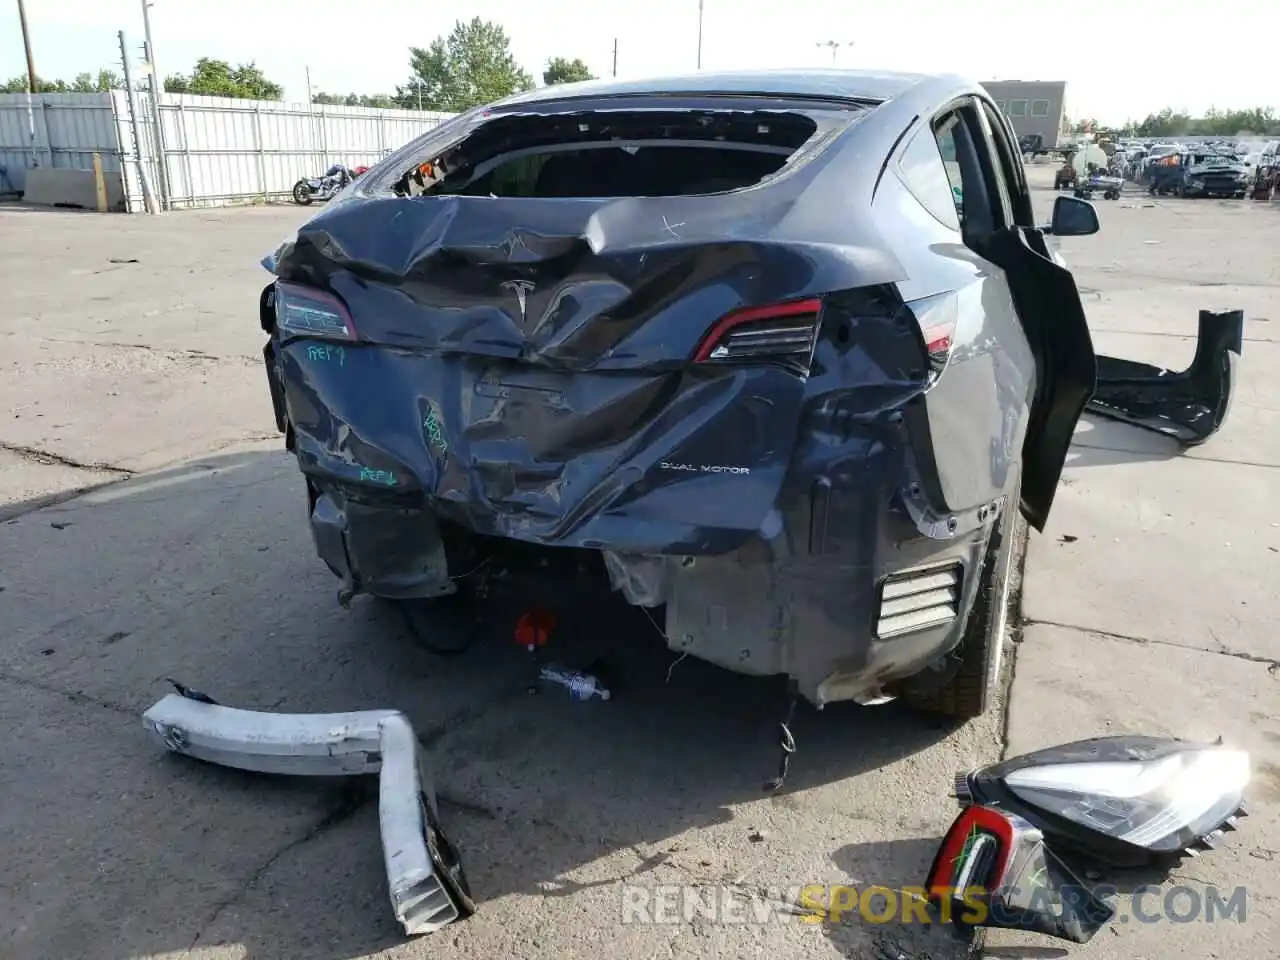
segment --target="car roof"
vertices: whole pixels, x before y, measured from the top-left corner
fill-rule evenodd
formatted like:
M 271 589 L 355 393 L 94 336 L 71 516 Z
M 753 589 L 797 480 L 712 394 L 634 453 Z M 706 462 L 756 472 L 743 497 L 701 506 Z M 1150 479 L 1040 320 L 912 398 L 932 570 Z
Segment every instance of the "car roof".
M 500 100 L 501 105 L 549 102 L 568 99 L 637 95 L 703 94 L 708 95 L 755 95 L 843 100 L 862 100 L 883 102 L 897 98 L 920 83 L 935 78 L 919 74 L 818 68 L 712 72 L 708 71 L 640 79 L 611 79 L 545 86 Z

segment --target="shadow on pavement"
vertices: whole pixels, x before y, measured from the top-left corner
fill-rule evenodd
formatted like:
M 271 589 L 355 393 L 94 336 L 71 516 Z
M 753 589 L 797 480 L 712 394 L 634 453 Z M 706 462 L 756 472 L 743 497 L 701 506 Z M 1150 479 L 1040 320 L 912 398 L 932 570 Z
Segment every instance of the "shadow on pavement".
M 885 917 L 883 922 L 870 922 L 868 918 L 851 916 L 842 923 L 825 928 L 831 941 L 846 957 L 932 958 L 962 955 L 971 940 L 947 924 L 918 922 L 909 909 L 905 910 L 901 890 L 924 886 L 934 856 L 942 840 L 941 835 L 913 839 L 871 842 L 844 846 L 835 852 L 833 860 L 849 877 L 849 883 L 858 889 L 860 900 L 869 887 L 883 887 L 895 892 L 893 900 L 879 893 L 866 905 L 876 918 Z M 873 950 L 866 952 L 868 937 Z
M 344 611 L 336 603 L 336 581 L 313 555 L 296 461 L 282 452 L 261 449 L 225 455 L 118 484 L 0 523 L 0 725 L 10 732 L 9 754 L 0 765 L 0 847 L 8 865 L 0 885 L 0 930 L 8 960 L 33 957 L 139 958 L 219 944 L 241 944 L 249 957 L 349 960 L 401 941 L 387 901 L 373 783 L 250 776 L 163 754 L 142 736 L 140 714 L 178 679 L 231 705 L 282 712 L 395 707 L 406 713 L 433 754 L 445 825 L 460 847 L 481 910 L 476 918 L 437 934 L 423 950 L 467 953 L 468 931 L 514 894 L 534 899 L 496 914 L 514 928 L 547 897 L 574 900 L 558 922 L 615 929 L 621 880 L 639 883 L 741 883 L 741 874 L 786 871 L 792 882 L 841 882 L 839 871 L 877 883 L 920 883 L 933 842 L 848 845 L 851 836 L 930 830 L 939 813 L 912 811 L 903 803 L 902 779 L 935 775 L 911 756 L 953 735 L 949 726 L 897 707 L 801 710 L 794 729 L 799 746 L 785 793 L 766 800 L 760 787 L 776 770 L 777 687 L 688 660 L 676 664 L 647 621 L 617 616 L 566 625 L 569 646 L 596 655 L 608 650 L 625 683 L 613 701 L 581 704 L 556 691 L 530 697 L 526 655 L 504 636 L 483 640 L 461 655 L 441 658 L 416 647 L 395 611 L 365 598 Z M 880 932 L 864 927 L 830 932 L 832 944 L 851 957 Z M 825 788 L 861 776 L 856 792 Z M 935 792 L 945 809 L 945 769 Z
M 1109 466 L 1125 463 L 1158 462 L 1179 458 L 1185 451 L 1175 439 L 1144 429 L 1095 415 L 1087 414 L 1081 418 L 1066 460 L 1066 468 Z

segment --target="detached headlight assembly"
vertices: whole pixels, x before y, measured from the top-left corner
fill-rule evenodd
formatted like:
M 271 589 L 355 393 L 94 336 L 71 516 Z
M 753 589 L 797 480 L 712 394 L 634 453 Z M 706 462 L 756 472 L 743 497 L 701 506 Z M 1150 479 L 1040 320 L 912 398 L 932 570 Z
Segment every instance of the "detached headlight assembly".
M 1251 776 L 1248 753 L 1227 747 L 1154 737 L 1122 736 L 1082 741 L 1042 750 L 957 776 L 955 792 L 962 805 L 975 804 L 995 806 L 1023 816 L 1049 836 L 1119 867 L 1139 866 L 1158 859 L 1173 859 L 1214 847 L 1225 830 L 1235 830 L 1237 818 L 1247 814 L 1242 796 Z

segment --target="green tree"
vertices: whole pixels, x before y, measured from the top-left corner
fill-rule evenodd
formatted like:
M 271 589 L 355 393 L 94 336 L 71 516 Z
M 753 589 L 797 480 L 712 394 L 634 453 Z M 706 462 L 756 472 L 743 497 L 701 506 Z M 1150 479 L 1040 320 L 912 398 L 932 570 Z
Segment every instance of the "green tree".
M 1135 135 L 1142 137 L 1171 137 L 1185 135 L 1189 132 L 1191 117 L 1185 113 L 1175 111 L 1171 108 L 1167 107 L 1157 113 L 1150 114 L 1134 126 Z
M 283 87 L 269 80 L 253 62 L 232 67 L 228 62 L 207 58 L 200 58 L 189 76 L 178 74 L 169 76 L 164 82 L 165 91 L 171 93 L 182 93 L 259 100 L 280 100 L 283 94 Z
M 588 66 L 582 59 L 575 59 L 571 60 L 561 57 L 550 58 L 542 76 L 544 84 L 549 85 L 583 81 L 595 79 Z
M 533 89 L 533 77 L 519 65 L 510 51 L 509 40 L 503 26 L 476 17 L 468 22 L 458 20 L 448 37 L 438 37 L 428 48 L 410 47 L 411 78 L 406 86 L 398 87 L 395 99 L 401 106 L 443 111 L 461 111 L 496 100 L 516 92 Z
M 311 97 L 314 104 L 320 104 L 367 107 L 374 108 L 396 108 L 398 105 L 391 96 L 383 95 L 366 95 L 351 93 L 345 95 L 320 92 Z
M 96 75 L 86 72 L 78 74 L 71 85 L 72 92 L 103 92 L 124 88 L 124 82 L 123 77 L 108 69 L 100 69 Z
M 63 80 L 50 81 L 37 77 L 34 93 L 80 93 L 103 92 L 115 89 L 122 89 L 124 85 L 122 78 L 110 70 L 103 69 L 98 71 L 96 76 L 88 72 L 79 74 L 71 83 Z M 24 74 L 0 84 L 0 93 L 26 93 L 27 78 Z

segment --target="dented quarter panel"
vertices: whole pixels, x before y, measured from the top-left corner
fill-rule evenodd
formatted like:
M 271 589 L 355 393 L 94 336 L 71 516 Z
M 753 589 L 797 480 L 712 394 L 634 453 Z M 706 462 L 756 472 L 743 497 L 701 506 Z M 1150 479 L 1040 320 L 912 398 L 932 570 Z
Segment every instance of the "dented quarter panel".
M 931 216 L 896 175 L 884 177 L 874 199 L 878 218 L 904 226 L 887 237 L 910 279 L 898 284 L 904 298 L 912 300 L 954 290 L 959 302 L 959 319 L 947 368 L 922 398 L 905 410 L 926 494 L 941 512 L 962 513 L 998 499 L 1008 487 L 1019 459 L 1035 384 L 1035 363 L 1012 302 L 1004 271 L 978 256 L 961 242 L 961 235 Z

